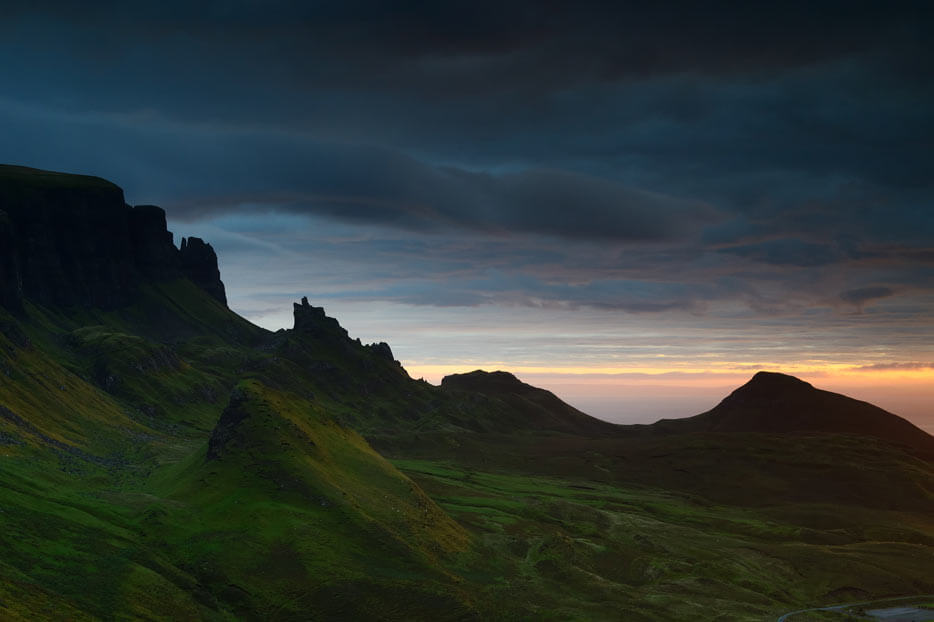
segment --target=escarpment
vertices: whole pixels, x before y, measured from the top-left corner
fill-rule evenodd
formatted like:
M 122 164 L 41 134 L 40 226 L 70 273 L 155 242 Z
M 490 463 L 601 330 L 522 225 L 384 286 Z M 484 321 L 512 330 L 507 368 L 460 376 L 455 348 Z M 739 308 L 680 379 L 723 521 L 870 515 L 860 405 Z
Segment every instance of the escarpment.
M 172 233 L 167 230 L 165 212 L 153 205 L 130 206 L 125 203 L 123 191 L 117 186 L 100 178 L 48 172 L 18 166 L 0 166 L 0 305 L 14 312 L 21 311 L 24 299 L 47 306 L 114 308 L 131 303 L 139 287 L 144 283 L 188 278 L 225 305 L 226 297 L 217 266 L 217 258 L 211 246 L 196 238 L 190 238 L 181 250 L 175 247 Z

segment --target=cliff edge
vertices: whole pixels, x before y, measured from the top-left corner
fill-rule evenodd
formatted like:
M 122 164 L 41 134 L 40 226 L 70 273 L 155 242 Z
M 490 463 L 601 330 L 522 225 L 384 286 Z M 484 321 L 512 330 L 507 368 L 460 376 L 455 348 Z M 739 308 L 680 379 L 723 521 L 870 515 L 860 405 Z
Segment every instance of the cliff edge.
M 225 289 L 219 274 L 216 255 L 210 245 L 197 238 L 189 238 L 181 250 L 175 247 L 172 234 L 167 229 L 164 209 L 152 205 L 128 206 L 121 188 L 101 178 L 50 172 L 16 166 L 0 165 L 0 305 L 14 312 L 22 311 L 24 299 L 46 306 L 114 308 L 131 303 L 140 284 L 187 277 L 226 306 Z

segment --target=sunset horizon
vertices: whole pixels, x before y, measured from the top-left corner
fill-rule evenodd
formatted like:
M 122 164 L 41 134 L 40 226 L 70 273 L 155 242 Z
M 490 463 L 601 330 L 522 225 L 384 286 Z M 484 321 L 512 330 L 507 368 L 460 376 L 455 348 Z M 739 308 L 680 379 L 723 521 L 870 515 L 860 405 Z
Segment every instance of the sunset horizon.
M 791 0 L 535 1 L 35 0 L 1 2 L 0 38 L 0 621 L 459 622 L 934 622 L 934 0 Z

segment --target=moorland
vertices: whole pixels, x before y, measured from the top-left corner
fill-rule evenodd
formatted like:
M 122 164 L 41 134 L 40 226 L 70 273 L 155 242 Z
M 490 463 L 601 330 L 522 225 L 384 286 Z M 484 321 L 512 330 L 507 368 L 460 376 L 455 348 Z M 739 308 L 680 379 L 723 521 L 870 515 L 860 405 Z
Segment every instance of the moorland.
M 99 179 L 3 165 L 0 181 L 0 618 L 12 620 L 773 620 L 789 610 L 934 592 L 934 438 L 897 415 L 779 373 L 759 372 L 707 413 L 645 425 L 614 425 L 586 415 L 549 393 L 502 371 L 450 375 L 438 386 L 410 378 L 387 343 L 363 344 L 307 299 L 294 303 L 294 327 L 273 332 L 256 326 L 229 309 L 214 249 L 199 238 L 185 238 L 176 246 L 160 207 L 127 205 L 120 187 Z

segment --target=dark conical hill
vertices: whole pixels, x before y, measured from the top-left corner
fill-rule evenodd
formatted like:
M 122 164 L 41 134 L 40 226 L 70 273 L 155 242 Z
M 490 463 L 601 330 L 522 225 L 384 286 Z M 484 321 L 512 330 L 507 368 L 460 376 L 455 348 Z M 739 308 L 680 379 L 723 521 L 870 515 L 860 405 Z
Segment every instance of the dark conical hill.
M 688 419 L 659 422 L 663 427 L 701 432 L 754 433 L 819 433 L 850 434 L 877 438 L 908 447 L 920 452 L 934 454 L 934 437 L 902 418 L 871 404 L 839 394 L 815 388 L 811 384 L 789 375 L 764 371 L 758 373 L 747 383 L 734 391 L 712 410 Z

